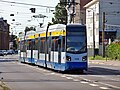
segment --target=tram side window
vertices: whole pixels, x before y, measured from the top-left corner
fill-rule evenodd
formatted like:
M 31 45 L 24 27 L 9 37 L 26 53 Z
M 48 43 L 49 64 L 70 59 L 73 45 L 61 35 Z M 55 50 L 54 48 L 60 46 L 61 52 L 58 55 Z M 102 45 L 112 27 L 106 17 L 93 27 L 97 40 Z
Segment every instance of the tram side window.
M 31 50 L 32 48 L 32 42 L 30 40 L 29 43 L 28 50 Z
M 49 47 L 51 43 L 50 42 L 50 38 L 48 36 L 47 41 L 47 55 L 49 52 Z
M 27 50 L 29 50 L 29 41 L 27 41 L 26 46 L 27 46 Z
M 21 51 L 23 52 L 27 51 L 26 50 L 25 42 L 22 42 L 21 47 Z
M 32 46 L 31 46 L 34 51 L 35 49 L 35 41 L 32 41 Z
M 52 41 L 50 36 L 48 39 L 48 52 L 51 51 Z
M 21 46 L 19 41 L 18 44 L 18 50 L 20 50 L 20 46 Z
M 62 37 L 62 47 L 61 45 L 62 48 L 62 52 L 65 52 L 65 37 Z
M 40 53 L 45 53 L 45 38 L 42 38 L 40 41 Z
M 35 40 L 34 49 L 37 50 L 38 48 L 38 40 L 37 39 Z
M 58 37 L 53 37 L 52 40 L 52 46 L 51 50 L 54 51 L 58 51 Z
M 51 51 L 54 51 L 54 41 L 52 37 L 52 42 Z

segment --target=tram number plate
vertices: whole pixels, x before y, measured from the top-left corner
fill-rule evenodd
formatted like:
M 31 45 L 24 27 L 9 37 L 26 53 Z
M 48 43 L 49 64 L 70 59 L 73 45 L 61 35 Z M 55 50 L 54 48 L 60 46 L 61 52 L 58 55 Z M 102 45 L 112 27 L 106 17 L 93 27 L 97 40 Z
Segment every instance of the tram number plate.
M 79 58 L 75 58 L 75 60 L 79 60 Z

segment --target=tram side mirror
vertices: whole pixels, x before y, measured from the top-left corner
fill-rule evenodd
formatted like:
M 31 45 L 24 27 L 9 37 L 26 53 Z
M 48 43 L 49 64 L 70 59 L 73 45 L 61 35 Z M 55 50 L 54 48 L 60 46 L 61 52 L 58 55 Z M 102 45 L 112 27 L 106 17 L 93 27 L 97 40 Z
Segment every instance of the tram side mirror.
M 58 39 L 58 44 L 61 44 L 61 39 Z

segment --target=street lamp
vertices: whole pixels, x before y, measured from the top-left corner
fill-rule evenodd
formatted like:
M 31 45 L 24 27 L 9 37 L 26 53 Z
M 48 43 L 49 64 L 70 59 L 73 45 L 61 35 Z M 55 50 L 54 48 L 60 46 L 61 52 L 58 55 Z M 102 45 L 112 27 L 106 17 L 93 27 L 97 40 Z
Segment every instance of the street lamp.
M 93 56 L 95 59 L 95 21 L 94 20 L 95 20 L 94 16 L 95 18 L 94 10 L 93 12 Z
M 105 12 L 103 12 L 102 17 L 102 56 L 105 57 L 105 48 L 104 39 L 104 35 L 105 23 Z

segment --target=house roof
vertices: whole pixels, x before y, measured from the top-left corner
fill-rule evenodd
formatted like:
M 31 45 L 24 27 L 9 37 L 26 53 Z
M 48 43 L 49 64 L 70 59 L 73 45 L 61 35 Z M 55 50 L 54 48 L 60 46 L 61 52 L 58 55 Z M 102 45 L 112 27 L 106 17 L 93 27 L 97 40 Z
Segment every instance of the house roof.
M 86 8 L 87 8 L 99 1 L 100 0 L 92 0 L 92 1 L 88 3 L 83 7 Z

